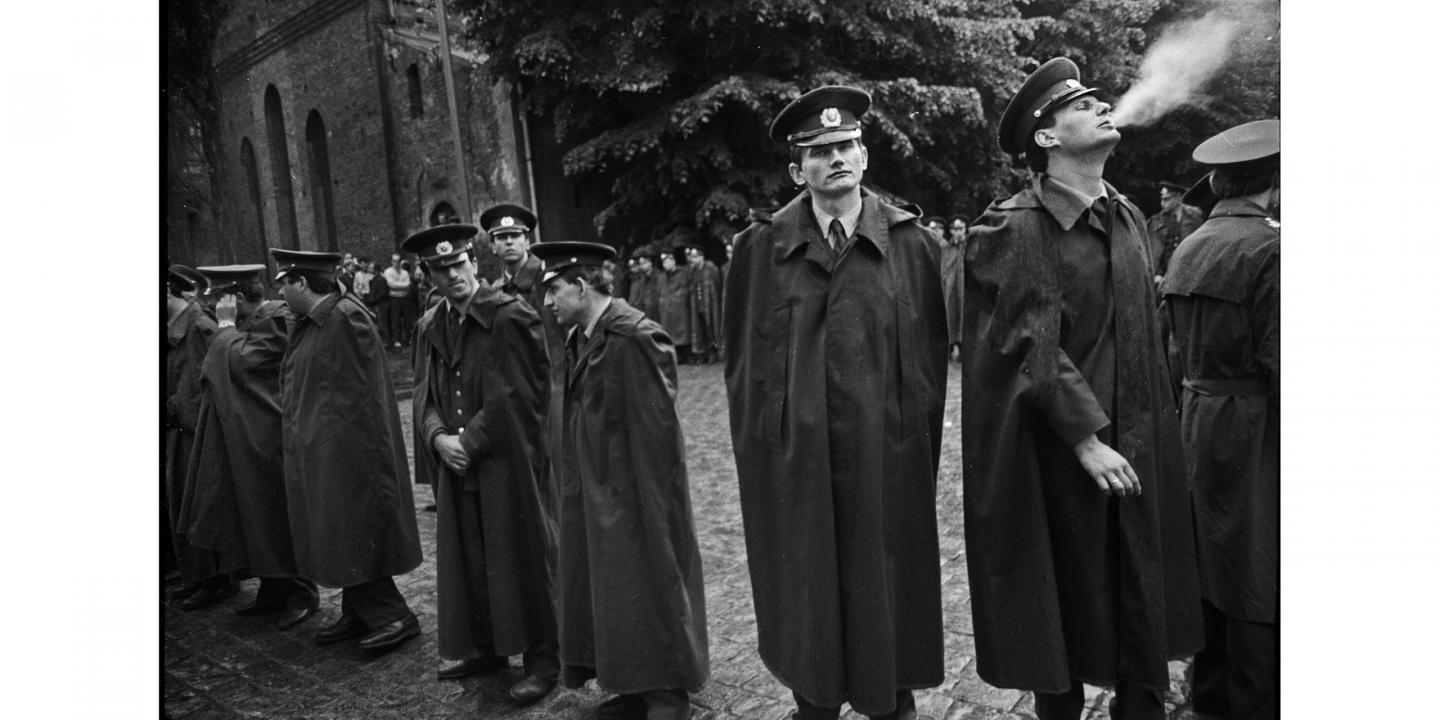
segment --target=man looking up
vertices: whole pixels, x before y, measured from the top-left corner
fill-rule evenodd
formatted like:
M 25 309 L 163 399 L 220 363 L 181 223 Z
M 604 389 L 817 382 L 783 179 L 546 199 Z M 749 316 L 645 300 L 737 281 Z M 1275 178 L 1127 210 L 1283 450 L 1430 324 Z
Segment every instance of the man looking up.
M 384 345 L 371 313 L 358 298 L 339 289 L 332 272 L 340 254 L 272 249 L 285 301 L 297 319 L 281 364 L 282 448 L 290 523 L 299 575 L 327 587 L 342 587 L 340 618 L 315 634 L 316 643 L 325 644 L 360 636 L 360 649 L 386 651 L 419 634 L 419 624 L 392 578 L 420 566 L 421 554 L 404 443 Z
M 947 331 L 941 284 L 939 243 L 918 224 L 919 208 L 892 206 L 860 186 L 869 158 L 861 137 L 860 118 L 870 106 L 870 95 L 855 88 L 831 86 L 811 90 L 778 113 L 770 137 L 790 147 L 789 177 L 804 190 L 774 215 L 762 214 L 736 238 L 725 290 L 726 383 L 761 654 L 767 666 L 795 695 L 797 720 L 834 720 L 845 702 L 871 718 L 915 719 L 914 689 L 937 686 L 944 680 L 936 490 L 945 386 Z
M 965 530 L 979 677 L 994 686 L 1032 690 L 1039 720 L 1076 720 L 1085 709 L 1084 683 L 1116 687 L 1112 718 L 1164 720 L 1169 660 L 1192 654 L 1200 645 L 1197 579 L 1189 504 L 1165 359 L 1160 341 L 1143 218 L 1136 207 L 1102 179 L 1104 166 L 1120 139 L 1107 104 L 1081 83 L 1078 67 L 1067 58 L 1055 58 L 1028 77 L 1001 117 L 999 144 L 1006 153 L 1023 154 L 1034 175 L 1031 188 L 994 203 L 969 231 L 964 265 L 963 434 Z
M 432 485 L 437 505 L 437 614 L 441 680 L 503 669 L 509 656 L 524 654 L 525 676 L 509 689 L 510 698 L 525 705 L 540 700 L 554 685 L 559 673 L 549 558 L 554 544 L 553 516 L 541 493 L 547 449 L 541 440 L 549 389 L 549 370 L 540 318 L 530 306 L 478 279 L 473 241 L 480 229 L 469 224 L 449 224 L 423 230 L 404 240 L 403 248 L 419 257 L 443 300 L 425 313 L 418 324 L 413 409 L 417 480 Z

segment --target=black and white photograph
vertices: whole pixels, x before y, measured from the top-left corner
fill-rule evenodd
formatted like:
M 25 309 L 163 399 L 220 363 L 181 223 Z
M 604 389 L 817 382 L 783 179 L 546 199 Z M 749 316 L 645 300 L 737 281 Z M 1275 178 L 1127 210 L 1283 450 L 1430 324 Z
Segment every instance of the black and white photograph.
M 1433 320 L 1430 107 L 1418 21 L 1385 7 L 1347 9 L 1354 21 L 1291 5 L 1283 104 L 1280 0 L 168 0 L 142 17 L 102 4 L 66 38 L 75 54 L 49 84 L 39 78 L 48 43 L 12 50 L 14 76 L 57 95 L 47 121 L 39 100 L 15 107 L 6 135 L 40 138 L 21 161 L 42 167 L 51 137 L 84 135 L 68 171 L 104 198 L 35 202 L 33 230 L 85 269 L 68 284 L 46 270 L 30 297 L 62 296 L 41 321 L 40 380 L 13 379 L 46 480 L 22 491 L 28 519 L 10 530 L 16 586 L 43 607 L 15 613 L 33 650 L 25 714 L 41 717 L 610 720 L 1195 720 L 1423 716 L 1424 648 L 1440 638 L 1429 577 L 1440 560 L 1431 462 L 1440 386 L 1427 372 L 1440 325 Z M 161 324 L 138 330 L 116 312 L 153 279 L 162 288 Z M 1281 286 L 1281 167 L 1289 172 L 1296 243 Z M 115 246 L 88 257 L 63 228 L 80 220 Z M 28 192 L 52 196 L 62 176 L 34 174 Z M 1314 45 L 1353 24 L 1368 42 Z M 1281 423 L 1281 345 L 1292 362 Z M 100 403 L 104 418 L 51 405 Z M 94 390 L 58 394 L 75 377 Z

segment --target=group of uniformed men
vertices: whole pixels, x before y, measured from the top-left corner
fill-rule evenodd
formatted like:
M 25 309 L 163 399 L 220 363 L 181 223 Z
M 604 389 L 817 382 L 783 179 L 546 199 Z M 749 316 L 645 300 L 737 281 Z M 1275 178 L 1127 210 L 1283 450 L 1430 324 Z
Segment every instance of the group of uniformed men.
M 1201 713 L 1238 719 L 1278 716 L 1278 120 L 1250 122 L 1210 138 L 1193 155 L 1211 171 L 1185 195 L 1210 215 L 1160 266 L 1144 216 L 1102 176 L 1120 137 L 1109 111 L 1069 59 L 1055 58 L 1031 74 L 1002 115 L 998 143 L 1032 168 L 1032 186 L 992 204 L 969 230 L 960 263 L 964 523 L 978 675 L 992 685 L 1033 691 L 1040 720 L 1079 718 L 1085 711 L 1084 683 L 1113 687 L 1112 718 L 1164 719 L 1169 660 L 1194 655 L 1193 706 Z M 518 703 L 538 701 L 560 679 L 573 688 L 591 678 L 617 695 L 596 709 L 596 718 L 683 718 L 709 674 L 704 595 L 678 418 L 676 341 L 645 305 L 614 296 L 611 247 L 593 243 L 524 241 L 536 218 L 522 206 L 500 205 L 480 217 L 506 267 L 496 278 L 478 272 L 475 226 L 445 224 L 406 238 L 441 296 L 416 327 L 414 422 L 416 479 L 433 487 L 437 503 L 439 677 L 497 671 L 521 654 L 525 675 L 509 691 Z M 796 720 L 836 719 L 845 703 L 870 718 L 916 719 L 915 691 L 944 682 L 936 490 L 951 322 L 941 245 L 920 225 L 917 208 L 892 205 L 860 185 L 869 160 L 859 126 L 871 98 L 859 89 L 829 85 L 804 94 L 775 117 L 770 136 L 790 148 L 789 178 L 803 191 L 735 236 L 724 285 L 725 378 L 761 658 L 794 696 Z M 168 494 L 181 570 L 195 584 L 244 566 L 263 583 L 244 613 L 279 609 L 282 629 L 313 613 L 316 584 L 344 588 L 341 617 L 315 637 L 322 643 L 362 635 L 361 647 L 389 649 L 419 631 L 392 579 L 420 563 L 405 455 L 382 347 L 368 311 L 334 285 L 332 254 L 273 250 L 286 303 L 264 302 L 257 267 L 204 269 L 217 323 L 178 296 L 185 281 L 172 274 L 169 304 L 174 429 L 180 469 Z
M 707 258 L 699 246 L 687 246 L 682 249 L 657 250 L 650 244 L 634 250 L 627 261 L 624 274 L 617 277 L 617 295 L 662 325 L 675 343 L 680 362 L 705 364 L 717 362 L 723 354 L 721 327 L 725 273 L 730 265 L 719 266 Z M 677 264 L 680 257 L 685 259 L 685 264 Z M 731 246 L 727 244 L 726 251 L 731 253 Z

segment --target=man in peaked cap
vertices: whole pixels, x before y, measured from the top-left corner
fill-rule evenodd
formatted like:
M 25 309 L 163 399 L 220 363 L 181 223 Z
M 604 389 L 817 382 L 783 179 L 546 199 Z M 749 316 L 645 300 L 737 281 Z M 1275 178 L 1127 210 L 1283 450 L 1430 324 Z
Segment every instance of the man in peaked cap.
M 937 686 L 944 680 L 936 490 L 945 384 L 947 334 L 938 244 L 919 224 L 919 208 L 893 206 L 860 186 L 869 159 L 859 127 L 871 97 L 857 88 L 829 86 L 809 91 L 780 111 L 771 126 L 771 137 L 790 146 L 789 177 L 802 191 L 774 215 L 752 211 L 753 224 L 737 235 L 725 290 L 726 383 L 762 659 L 779 680 L 793 691 L 799 720 L 836 718 L 844 702 L 871 718 L 916 718 L 913 689 Z
M 662 325 L 675 345 L 679 360 L 683 364 L 690 364 L 693 332 L 692 321 L 692 296 L 691 292 L 692 278 L 688 268 L 678 265 L 678 251 L 674 249 L 663 249 L 658 254 L 660 266 L 655 273 L 658 316 L 654 318 Z
M 537 313 L 543 323 L 546 354 L 550 361 L 549 402 L 546 412 L 543 441 L 547 449 L 560 430 L 563 389 L 563 368 L 564 332 L 550 311 L 544 308 L 545 289 L 539 279 L 541 263 L 530 251 L 532 231 L 537 227 L 538 220 L 532 211 L 520 204 L 502 203 L 487 208 L 480 216 L 480 225 L 489 234 L 494 252 L 503 264 L 500 289 L 524 302 Z M 542 493 L 547 505 L 554 506 L 553 485 L 547 459 L 542 484 Z
M 192 459 L 187 472 L 187 492 L 182 518 L 191 546 L 212 551 L 261 579 L 255 598 L 235 610 L 242 616 L 279 612 L 276 626 L 283 631 L 307 619 L 319 607 L 316 584 L 301 577 L 295 559 L 284 480 L 279 384 L 282 359 L 294 319 L 284 302 L 265 299 L 264 264 L 199 267 L 210 283 L 206 294 L 214 298 L 219 331 L 212 339 L 203 363 L 199 415 Z
M 692 349 L 698 362 L 710 364 L 716 361 L 718 352 L 718 338 L 720 334 L 720 279 L 718 267 L 706 258 L 702 249 L 692 245 L 685 248 L 688 272 L 690 276 L 690 303 L 692 338 Z
M 474 241 L 480 229 L 467 223 L 432 227 L 407 237 L 402 247 L 417 256 L 443 299 L 424 314 L 417 325 L 413 411 L 417 482 L 431 484 L 437 503 L 437 621 L 441 679 L 503 670 L 511 655 L 523 655 L 525 675 L 508 689 L 511 699 L 524 705 L 540 700 L 554 685 L 559 674 L 556 621 L 552 601 L 551 572 L 554 541 L 553 513 L 544 490 L 547 449 L 542 437 L 549 394 L 549 368 L 540 316 L 528 304 L 478 279 Z
M 1181 241 L 1195 231 L 1204 220 L 1204 215 L 1199 208 L 1185 204 L 1182 199 L 1188 187 L 1169 181 L 1163 181 L 1158 184 L 1162 209 L 1147 219 L 1147 230 L 1150 240 L 1155 279 L 1157 284 L 1166 273 L 1172 254 Z
M 700 690 L 708 678 L 708 642 L 701 561 L 690 502 L 683 440 L 676 404 L 678 382 L 675 350 L 663 327 L 611 294 L 611 274 L 602 265 L 616 254 L 607 244 L 547 241 L 532 249 L 543 260 L 546 303 L 569 332 L 566 349 L 565 422 L 556 464 L 559 492 L 559 598 L 563 679 L 567 687 L 580 687 L 590 678 L 617 696 L 599 706 L 596 717 L 603 719 L 687 720 L 690 716 L 689 694 Z
M 629 288 L 625 298 L 630 305 L 644 314 L 652 320 L 659 321 L 659 298 L 658 277 L 654 267 L 656 257 L 653 247 L 647 244 L 639 247 L 632 253 L 635 264 L 635 270 L 632 274 Z
M 341 254 L 272 249 L 285 302 L 296 318 L 281 365 L 282 452 L 291 530 L 299 575 L 327 587 L 342 587 L 340 618 L 314 635 L 317 643 L 328 644 L 359 636 L 360 649 L 386 652 L 420 633 L 419 623 L 392 578 L 410 572 L 422 562 L 403 436 L 384 346 L 372 314 L 357 296 L 338 287 L 333 269 Z
M 1207 221 L 1177 248 L 1160 289 L 1173 332 L 1182 380 L 1181 429 L 1194 496 L 1206 645 L 1195 657 L 1193 704 L 1197 711 L 1237 718 L 1278 718 L 1279 613 L 1280 235 L 1278 219 L 1280 131 L 1278 120 L 1262 120 L 1231 128 L 1205 141 L 1194 150 L 1193 160 L 1213 168 L 1204 181 L 1216 201 Z
M 1000 124 L 999 144 L 1005 151 L 1022 155 L 1034 174 L 1030 188 L 992 204 L 968 234 L 964 271 L 963 430 L 965 530 L 979 677 L 994 686 L 1032 690 L 1040 720 L 1076 720 L 1084 710 L 1083 682 L 1116 687 L 1112 717 L 1164 720 L 1169 660 L 1189 655 L 1200 647 L 1198 587 L 1189 504 L 1167 367 L 1160 339 L 1144 219 L 1136 207 L 1103 179 L 1104 164 L 1120 140 L 1107 104 L 1080 81 L 1079 69 L 1066 58 L 1055 58 L 1033 72 L 1007 107 Z
M 168 267 L 166 291 L 166 373 L 167 387 L 165 420 L 166 462 L 161 502 L 163 515 L 162 525 L 167 547 L 162 550 L 162 561 L 174 563 L 183 584 L 169 595 L 184 610 L 196 610 L 223 600 L 236 592 L 236 584 L 225 568 L 225 560 L 212 552 L 191 546 L 182 515 L 186 500 L 186 473 L 189 466 L 200 410 L 201 369 L 211 339 L 218 330 L 215 322 L 194 298 L 208 287 L 208 282 L 194 269 L 180 264 Z

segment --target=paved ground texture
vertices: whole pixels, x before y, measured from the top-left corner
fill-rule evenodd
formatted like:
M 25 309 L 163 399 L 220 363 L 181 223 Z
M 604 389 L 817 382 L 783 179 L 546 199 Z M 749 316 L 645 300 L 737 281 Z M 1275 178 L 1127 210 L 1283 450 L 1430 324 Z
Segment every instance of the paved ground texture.
M 245 581 L 240 593 L 219 605 L 189 613 L 163 603 L 163 693 L 165 714 L 175 720 L 219 718 L 303 718 L 317 720 L 363 718 L 588 718 L 608 695 L 592 684 L 580 690 L 557 689 L 538 705 L 520 709 L 505 701 L 505 689 L 520 675 L 518 663 L 507 675 L 436 681 L 434 514 L 420 510 L 431 498 L 427 488 L 418 488 L 416 500 L 425 564 L 396 581 L 419 618 L 424 634 L 388 655 L 370 657 L 350 643 L 317 647 L 310 634 L 339 616 L 338 590 L 322 589 L 321 610 L 314 618 L 285 633 L 274 631 L 271 618 L 241 618 L 232 610 L 253 595 L 257 580 Z M 680 367 L 681 411 L 695 519 L 703 557 L 710 639 L 711 681 L 693 700 L 697 719 L 779 720 L 793 707 L 789 692 L 769 674 L 756 653 L 756 630 L 720 365 Z M 963 537 L 959 474 L 960 460 L 958 373 L 952 365 L 938 497 L 946 641 L 946 683 L 916 694 L 919 713 L 935 720 L 1006 720 L 1035 717 L 1030 693 L 991 687 L 976 676 Z M 1187 662 L 1172 663 L 1172 688 L 1167 700 L 1172 720 L 1196 719 L 1187 705 Z M 393 354 L 404 422 L 409 423 L 407 350 Z M 1109 691 L 1088 687 L 1086 720 L 1108 718 Z M 846 719 L 862 718 L 846 708 Z

